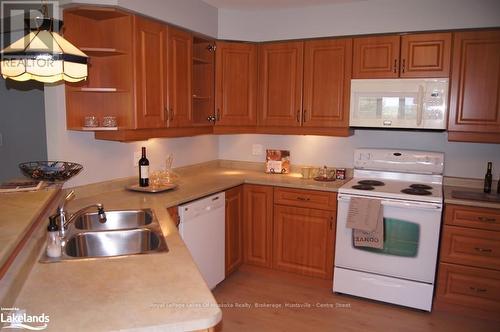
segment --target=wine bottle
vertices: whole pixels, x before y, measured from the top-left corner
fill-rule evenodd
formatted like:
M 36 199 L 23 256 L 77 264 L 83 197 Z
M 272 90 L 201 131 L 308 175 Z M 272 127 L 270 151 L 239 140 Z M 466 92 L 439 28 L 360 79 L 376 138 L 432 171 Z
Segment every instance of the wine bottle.
M 139 164 L 139 186 L 142 187 L 148 187 L 149 185 L 149 161 L 146 157 L 146 148 L 142 146 L 142 156 L 139 161 L 138 166 Z
M 484 184 L 484 191 L 485 193 L 489 193 L 491 192 L 492 180 L 492 162 L 488 162 L 487 165 L 487 171 L 485 175 Z

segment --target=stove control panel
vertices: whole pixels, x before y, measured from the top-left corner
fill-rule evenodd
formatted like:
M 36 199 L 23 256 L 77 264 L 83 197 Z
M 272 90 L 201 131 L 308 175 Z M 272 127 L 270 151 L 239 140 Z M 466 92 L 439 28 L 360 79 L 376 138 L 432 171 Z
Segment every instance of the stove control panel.
M 359 169 L 383 171 L 404 172 L 423 174 L 443 174 L 444 166 L 444 154 L 439 152 L 432 152 L 408 150 L 374 149 L 356 149 L 354 153 L 354 168 Z

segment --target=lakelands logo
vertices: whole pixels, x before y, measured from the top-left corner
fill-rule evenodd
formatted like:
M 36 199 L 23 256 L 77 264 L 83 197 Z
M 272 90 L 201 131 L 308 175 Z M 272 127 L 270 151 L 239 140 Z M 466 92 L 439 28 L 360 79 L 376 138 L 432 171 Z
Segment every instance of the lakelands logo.
M 37 315 L 33 315 L 27 314 L 25 310 L 22 310 L 18 308 L 6 308 L 2 307 L 0 314 L 0 322 L 5 325 L 1 328 L 8 329 L 24 329 L 37 331 L 46 329 L 50 320 L 49 316 L 44 313 Z

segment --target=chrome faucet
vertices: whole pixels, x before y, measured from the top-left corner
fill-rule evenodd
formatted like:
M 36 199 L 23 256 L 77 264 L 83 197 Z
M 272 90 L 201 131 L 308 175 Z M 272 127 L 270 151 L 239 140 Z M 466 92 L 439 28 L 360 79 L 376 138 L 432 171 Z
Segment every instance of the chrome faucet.
M 66 234 L 66 230 L 69 224 L 73 223 L 77 219 L 82 215 L 89 209 L 96 206 L 98 213 L 100 223 L 106 223 L 106 216 L 103 205 L 99 203 L 89 205 L 79 210 L 73 214 L 68 218 L 66 218 L 67 213 L 66 210 L 66 204 L 70 201 L 76 196 L 74 191 L 70 191 L 66 196 L 62 204 L 58 209 L 60 227 L 59 234 L 61 238 L 64 238 Z

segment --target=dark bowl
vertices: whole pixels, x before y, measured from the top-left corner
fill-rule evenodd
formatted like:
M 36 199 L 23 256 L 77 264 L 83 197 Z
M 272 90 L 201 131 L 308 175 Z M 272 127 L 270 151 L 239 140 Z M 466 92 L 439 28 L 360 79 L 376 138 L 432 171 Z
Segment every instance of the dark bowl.
M 19 164 L 19 167 L 23 174 L 28 177 L 35 180 L 39 180 L 55 182 L 61 182 L 66 181 L 79 173 L 83 168 L 83 166 L 77 163 L 70 162 L 54 161 L 32 161 Z

